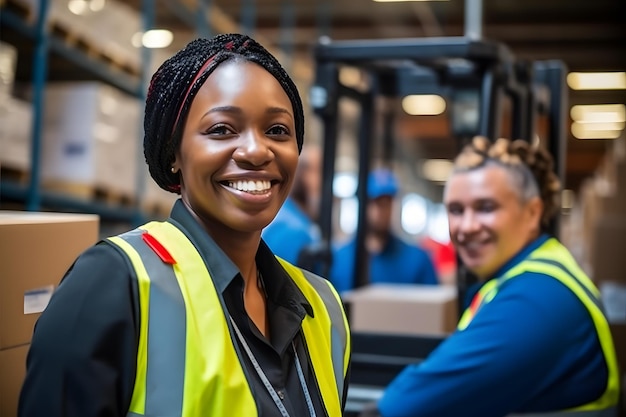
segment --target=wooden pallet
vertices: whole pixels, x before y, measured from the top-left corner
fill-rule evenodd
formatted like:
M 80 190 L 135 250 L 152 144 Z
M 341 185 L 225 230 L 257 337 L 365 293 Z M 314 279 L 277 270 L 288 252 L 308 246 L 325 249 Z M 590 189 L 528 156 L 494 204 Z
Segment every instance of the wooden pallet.
M 107 51 L 89 41 L 83 34 L 77 32 L 63 23 L 49 19 L 47 26 L 48 32 L 52 35 L 64 41 L 67 45 L 80 51 L 90 58 L 98 61 L 111 68 L 133 76 L 140 76 L 139 64 L 131 62 L 125 57 Z M 35 11 L 29 5 L 17 0 L 0 0 L 0 4 L 4 10 L 10 11 L 18 16 L 29 25 L 35 25 L 37 17 Z
M 83 200 L 92 200 L 94 195 L 95 188 L 90 184 L 73 182 L 61 180 L 54 180 L 46 179 L 42 181 L 42 188 L 43 190 L 57 193 L 74 197 Z
M 93 200 L 97 202 L 101 202 L 109 205 L 121 207 L 127 207 L 129 208 L 135 206 L 135 198 L 125 193 L 108 188 L 97 186 L 93 188 Z
M 24 185 L 26 185 L 30 178 L 30 171 L 18 168 L 7 166 L 2 165 L 0 168 L 0 179 L 7 180 Z
M 22 2 L 13 0 L 0 0 L 0 7 L 17 15 L 26 22 L 30 24 L 34 24 L 36 17 L 34 11 L 26 4 Z
M 130 62 L 124 57 L 118 56 L 95 45 L 91 42 L 83 35 L 76 32 L 62 23 L 54 21 L 50 23 L 50 33 L 65 42 L 65 44 L 82 52 L 88 57 L 104 64 L 115 70 L 134 76 L 140 76 L 140 70 L 137 65 Z
M 168 218 L 170 214 L 172 208 L 172 204 L 166 204 L 165 202 L 153 201 L 145 201 L 141 203 L 141 211 L 149 218 L 157 220 L 162 220 Z

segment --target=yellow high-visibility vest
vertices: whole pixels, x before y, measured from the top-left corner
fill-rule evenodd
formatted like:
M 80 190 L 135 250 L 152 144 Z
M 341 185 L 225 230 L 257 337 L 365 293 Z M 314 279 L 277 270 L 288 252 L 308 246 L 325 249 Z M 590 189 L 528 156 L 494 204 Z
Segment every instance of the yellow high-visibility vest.
M 585 417 L 611 415 L 616 408 L 619 398 L 619 370 L 614 346 L 609 324 L 601 308 L 600 301 L 600 292 L 590 279 L 578 265 L 568 250 L 556 238 L 550 238 L 534 251 L 525 259 L 501 276 L 492 279 L 482 286 L 472 301 L 471 305 L 465 310 L 458 324 L 458 331 L 465 330 L 482 306 L 492 301 L 497 295 L 500 285 L 508 280 L 516 277 L 526 272 L 540 273 L 557 279 L 570 289 L 581 301 L 589 312 L 594 324 L 607 366 L 608 372 L 608 379 L 604 393 L 597 399 L 590 403 L 556 413 L 549 413 L 550 416 L 563 416 L 571 414 L 577 417 Z M 531 414 L 536 417 L 542 414 Z
M 126 253 L 135 270 L 138 283 L 140 322 L 136 378 L 128 416 L 177 416 L 186 417 L 209 416 L 215 417 L 258 416 L 258 411 L 237 350 L 226 310 L 200 254 L 185 234 L 170 222 L 151 222 L 137 229 L 108 239 Z M 303 333 L 313 369 L 325 408 L 331 417 L 340 417 L 342 413 L 343 387 L 350 355 L 350 337 L 347 320 L 338 294 L 326 280 L 292 265 L 278 258 L 280 263 L 311 305 L 314 312 L 314 318 L 307 314 L 302 324 Z

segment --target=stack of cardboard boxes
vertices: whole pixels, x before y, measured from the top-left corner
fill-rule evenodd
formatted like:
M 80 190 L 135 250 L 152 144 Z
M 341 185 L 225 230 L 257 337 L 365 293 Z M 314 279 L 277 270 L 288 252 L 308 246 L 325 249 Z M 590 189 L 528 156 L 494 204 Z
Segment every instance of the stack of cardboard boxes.
M 600 290 L 604 306 L 611 328 L 624 381 L 626 382 L 626 260 L 625 252 L 626 244 L 626 136 L 612 142 L 606 155 L 594 176 L 583 185 L 580 192 L 581 217 L 582 221 L 581 263 Z M 624 396 L 626 402 L 626 392 Z
M 19 393 L 25 374 L 25 362 L 35 323 L 46 306 L 53 292 L 66 271 L 81 252 L 97 241 L 99 234 L 99 217 L 95 215 L 0 211 L 0 417 L 15 417 L 17 413 L 17 405 Z

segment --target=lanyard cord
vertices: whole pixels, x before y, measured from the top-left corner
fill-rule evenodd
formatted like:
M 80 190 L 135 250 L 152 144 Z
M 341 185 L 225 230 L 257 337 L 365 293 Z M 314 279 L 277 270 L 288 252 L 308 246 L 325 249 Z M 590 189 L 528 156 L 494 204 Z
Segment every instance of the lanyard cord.
M 309 411 L 310 417 L 317 417 L 314 409 L 309 391 L 306 383 L 301 365 L 299 359 L 296 349 L 294 341 L 292 341 L 292 347 L 294 352 L 294 356 L 299 379 L 304 393 L 305 398 Z
M 276 391 L 269 381 L 266 375 L 259 364 L 240 331 L 233 318 L 229 315 L 230 320 L 232 324 L 236 334 L 248 356 L 255 370 L 262 381 L 266 389 L 272 398 L 283 417 L 290 417 L 284 405 L 280 399 Z M 292 340 L 292 347 L 294 351 L 294 356 L 296 364 L 296 368 L 299 380 L 304 393 L 305 398 L 309 411 L 310 417 L 316 417 L 316 415 L 312 402 L 304 377 L 302 369 L 297 353 L 294 342 Z

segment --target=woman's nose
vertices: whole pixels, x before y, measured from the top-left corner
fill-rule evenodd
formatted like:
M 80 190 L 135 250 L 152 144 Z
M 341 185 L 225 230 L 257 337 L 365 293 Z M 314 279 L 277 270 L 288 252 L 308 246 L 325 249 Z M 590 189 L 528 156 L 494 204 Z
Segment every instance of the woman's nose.
M 261 166 L 268 162 L 273 156 L 273 154 L 269 146 L 268 138 L 261 132 L 258 132 L 251 129 L 240 135 L 240 139 L 236 150 L 233 155 L 234 160 L 239 163 L 247 163 L 256 166 Z

